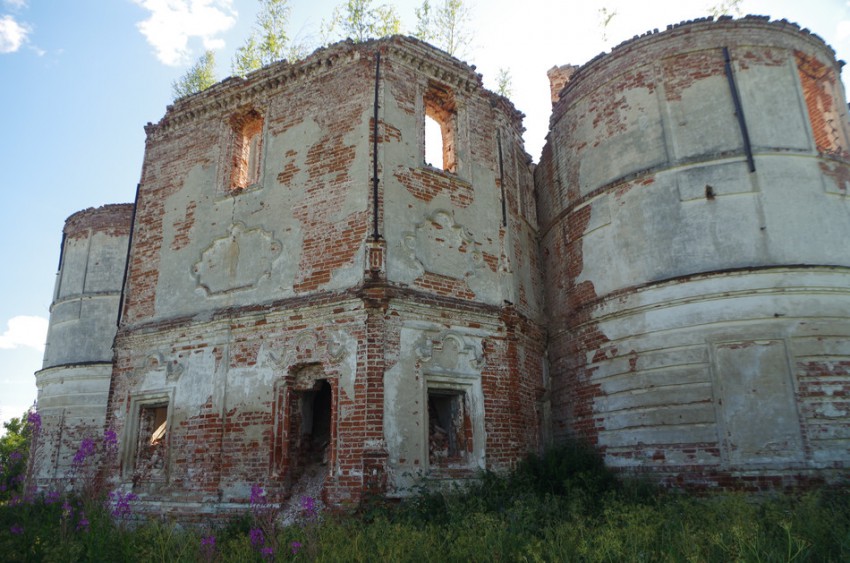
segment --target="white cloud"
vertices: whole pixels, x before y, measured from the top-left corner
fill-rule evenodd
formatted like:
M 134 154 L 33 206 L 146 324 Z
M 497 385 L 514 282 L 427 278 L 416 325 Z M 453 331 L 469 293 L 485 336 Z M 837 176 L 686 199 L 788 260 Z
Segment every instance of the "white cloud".
M 12 53 L 18 51 L 25 42 L 31 29 L 25 25 L 18 23 L 11 15 L 5 15 L 0 20 L 0 53 Z
M 140 31 L 154 48 L 157 58 L 166 65 L 175 66 L 187 61 L 189 57 L 188 40 L 194 37 L 200 38 L 205 48 L 210 49 L 220 48 L 223 44 L 223 40 L 217 36 L 235 25 L 237 13 L 232 4 L 232 0 L 134 0 L 135 3 L 151 12 L 150 18 L 136 24 Z
M 27 347 L 42 351 L 44 350 L 48 326 L 48 320 L 44 318 L 36 316 L 17 316 L 10 319 L 7 324 L 7 329 L 0 337 L 0 349 L 13 349 L 21 347 Z
M 850 37 L 850 20 L 842 20 L 837 23 L 836 30 L 837 39 L 840 41 L 843 41 Z
M 4 4 L 8 6 L 13 9 L 19 10 L 27 7 L 28 0 L 4 0 Z

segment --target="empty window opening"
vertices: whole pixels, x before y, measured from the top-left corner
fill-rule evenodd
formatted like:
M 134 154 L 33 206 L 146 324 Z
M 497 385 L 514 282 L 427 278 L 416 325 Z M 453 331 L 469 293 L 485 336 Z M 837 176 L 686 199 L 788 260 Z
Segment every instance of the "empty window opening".
M 290 459 L 293 472 L 293 477 L 298 478 L 305 467 L 328 464 L 329 459 L 331 435 L 332 393 L 330 384 L 325 379 L 317 381 L 313 390 L 293 392 L 293 398 L 290 423 Z
M 425 114 L 425 144 L 424 157 L 427 164 L 441 168 L 445 171 L 455 173 L 457 166 L 456 148 L 455 141 L 457 124 L 456 105 L 453 92 L 447 87 L 442 85 L 430 84 L 423 98 L 423 102 Z
M 167 404 L 141 406 L 139 414 L 139 429 L 136 449 L 135 472 L 136 479 L 141 479 L 159 476 L 164 473 L 167 451 Z
M 431 390 L 428 395 L 429 462 L 437 466 L 466 461 L 471 446 L 471 427 L 465 393 L 453 391 Z
M 430 166 L 435 167 L 443 167 L 444 163 L 442 132 L 440 125 L 437 121 L 430 116 L 426 115 L 425 122 L 425 163 Z
M 237 190 L 244 189 L 259 182 L 261 166 L 262 142 L 263 118 L 255 109 L 235 117 L 230 121 L 234 132 L 234 139 L 232 151 L 232 168 L 230 190 Z

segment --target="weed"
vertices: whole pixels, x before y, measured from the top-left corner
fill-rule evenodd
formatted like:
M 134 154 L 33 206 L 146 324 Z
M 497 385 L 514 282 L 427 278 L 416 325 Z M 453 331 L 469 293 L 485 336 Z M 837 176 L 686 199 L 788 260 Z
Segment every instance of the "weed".
M 300 498 L 299 514 L 292 526 L 281 525 L 281 505 L 269 499 L 260 484 L 252 489 L 250 509 L 216 528 L 182 528 L 174 522 L 158 518 L 139 520 L 131 493 L 113 490 L 110 502 L 104 493 L 99 501 L 54 491 L 34 494 L 23 492 L 0 507 L 0 548 L 4 561 L 185 561 L 258 563 L 264 561 L 406 561 L 418 563 L 453 561 L 785 561 L 850 561 L 850 491 L 823 488 L 798 496 L 759 496 L 732 494 L 696 497 L 666 491 L 642 481 L 616 478 L 593 452 L 573 444 L 524 461 L 510 474 L 485 473 L 465 487 L 431 489 L 426 485 L 419 494 L 396 504 L 374 500 L 362 514 L 337 517 L 319 514 L 314 498 Z M 89 445 L 81 449 L 83 463 L 101 454 L 97 444 L 93 454 Z

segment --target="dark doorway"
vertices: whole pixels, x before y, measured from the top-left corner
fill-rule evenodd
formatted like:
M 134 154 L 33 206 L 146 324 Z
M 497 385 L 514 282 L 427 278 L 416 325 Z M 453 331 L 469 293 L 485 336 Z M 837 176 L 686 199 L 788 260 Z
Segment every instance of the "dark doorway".
M 331 416 L 332 394 L 330 384 L 325 380 L 318 380 L 317 389 L 312 391 L 303 392 L 301 398 L 301 431 L 300 442 L 302 458 L 302 464 L 307 465 L 317 463 L 327 463 L 331 436 Z

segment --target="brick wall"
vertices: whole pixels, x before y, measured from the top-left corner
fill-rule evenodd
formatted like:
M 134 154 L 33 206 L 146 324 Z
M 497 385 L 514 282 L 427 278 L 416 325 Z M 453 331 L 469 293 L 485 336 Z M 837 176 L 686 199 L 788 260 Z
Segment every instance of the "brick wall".
M 627 42 L 574 72 L 554 108 L 550 138 L 536 173 L 552 379 L 553 431 L 557 440 L 575 435 L 596 445 L 612 466 L 667 475 L 670 483 L 712 488 L 789 486 L 847 465 L 842 429 L 848 424 L 841 397 L 847 348 L 829 343 L 847 328 L 835 325 L 802 280 L 824 275 L 828 286 L 847 276 L 848 256 L 804 217 L 830 222 L 841 189 L 847 118 L 834 79 L 837 67 L 827 46 L 789 23 L 747 19 L 691 22 Z M 750 173 L 723 59 L 723 47 L 730 51 L 731 67 L 751 140 L 756 170 Z M 766 378 L 746 389 L 735 388 L 752 347 L 768 350 L 777 368 L 752 369 Z M 840 316 L 847 313 L 847 292 L 839 289 L 833 296 Z M 810 354 L 830 358 L 830 367 L 807 361 Z M 800 287 L 793 298 L 775 287 Z M 810 331 L 831 335 L 816 345 Z M 823 265 L 800 270 L 799 263 Z M 782 368 L 785 353 L 792 368 Z
M 538 323 L 540 292 L 535 239 L 536 221 L 529 159 L 522 148 L 520 115 L 509 103 L 486 92 L 470 68 L 411 39 L 395 38 L 358 46 L 342 44 L 320 51 L 292 67 L 283 62 L 176 103 L 159 123 L 148 127 L 148 143 L 138 204 L 122 325 L 118 336 L 107 423 L 122 435 L 120 466 L 112 468 L 117 481 L 139 493 L 149 510 L 220 511 L 247 503 L 252 484 L 261 484 L 277 499 L 304 493 L 316 474 L 324 501 L 336 504 L 357 503 L 363 491 L 400 493 L 397 440 L 408 440 L 410 430 L 387 424 L 386 374 L 396 366 L 418 362 L 419 347 L 403 344 L 397 332 L 399 307 L 408 321 L 451 332 L 450 345 L 462 341 L 467 359 L 456 365 L 442 351 L 442 340 L 432 337 L 441 368 L 454 365 L 477 410 L 466 423 L 472 456 L 466 468 L 437 471 L 439 478 L 471 477 L 475 468 L 506 468 L 540 445 L 543 333 Z M 373 99 L 377 48 L 382 51 L 379 115 L 379 228 L 390 264 L 405 247 L 410 214 L 440 237 L 455 237 L 447 249 L 432 252 L 430 265 L 406 281 L 378 268 L 366 277 L 365 248 L 372 229 Z M 450 86 L 457 106 L 457 174 L 425 166 L 421 159 L 422 88 L 437 81 Z M 264 127 L 258 183 L 231 189 L 234 153 L 241 149 L 233 116 L 252 115 Z M 140 411 L 168 404 L 167 458 L 162 465 L 142 458 Z M 325 422 L 309 419 L 315 394 L 326 384 L 331 393 L 329 440 L 320 457 L 307 427 Z M 431 58 L 434 69 L 416 69 L 411 63 Z M 428 391 L 420 384 L 409 389 L 413 401 Z M 485 205 L 496 211 L 482 216 L 474 205 Z M 497 159 L 499 138 L 503 149 L 502 169 Z M 500 215 L 504 187 L 505 223 Z
M 176 102 L 148 134 L 105 423 L 120 433 L 120 455 L 108 472 L 115 484 L 140 493 L 148 510 L 197 515 L 243 509 L 256 483 L 277 499 L 313 493 L 336 505 L 357 504 L 364 492 L 402 495 L 421 480 L 467 479 L 482 469 L 506 470 L 551 439 L 579 437 L 597 446 L 611 466 L 653 474 L 666 483 L 704 488 L 771 488 L 833 477 L 846 467 L 850 342 L 845 218 L 847 118 L 833 54 L 819 39 L 791 24 L 752 18 L 684 23 L 627 42 L 580 68 L 558 66 L 551 72 L 553 111 L 549 139 L 536 170 L 522 145 L 522 116 L 507 99 L 486 91 L 474 69 L 409 37 L 328 47 L 293 65 L 281 62 Z M 425 114 L 443 121 L 444 167 L 426 164 Z M 155 432 L 142 428 L 142 413 L 164 413 L 168 421 Z M 722 52 L 725 46 L 743 110 L 735 109 Z M 94 215 L 87 221 L 122 237 L 128 233 Z M 440 449 L 440 431 L 463 442 L 459 448 Z M 746 154 L 738 112 L 747 121 L 752 155 Z M 68 235 L 84 240 L 76 218 Z M 382 80 L 374 82 L 380 52 Z

